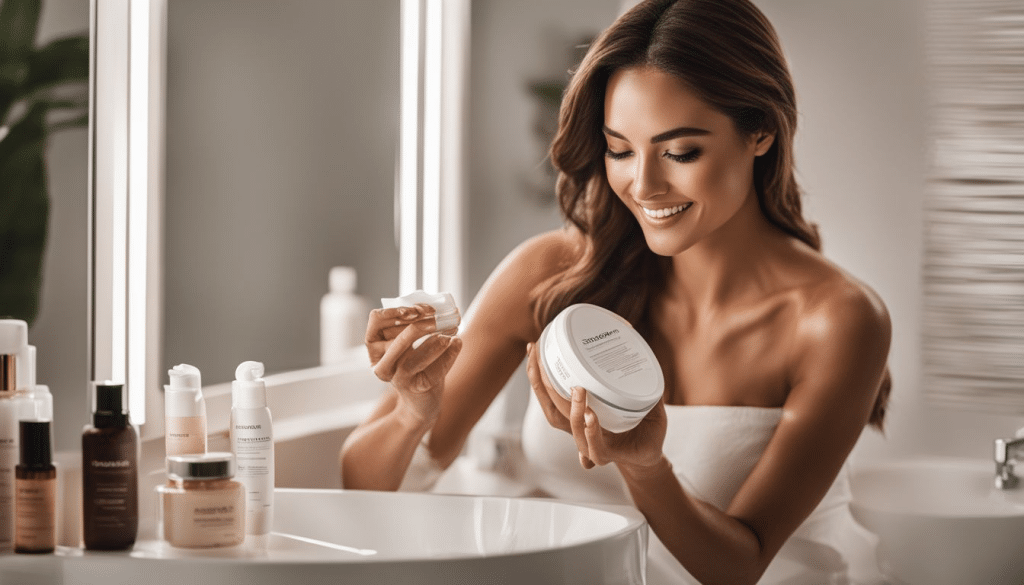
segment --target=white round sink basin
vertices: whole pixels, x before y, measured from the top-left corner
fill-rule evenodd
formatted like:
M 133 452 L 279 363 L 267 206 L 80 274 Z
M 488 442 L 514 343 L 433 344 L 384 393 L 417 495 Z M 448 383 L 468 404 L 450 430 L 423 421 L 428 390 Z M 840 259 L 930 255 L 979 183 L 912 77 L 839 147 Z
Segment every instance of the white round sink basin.
M 334 490 L 278 489 L 275 496 L 274 532 L 260 542 L 251 538 L 241 547 L 200 551 L 177 549 L 151 539 L 140 540 L 130 553 L 94 553 L 59 547 L 58 554 L 39 557 L 12 555 L 0 559 L 0 583 L 48 583 L 69 585 L 82 583 L 169 585 L 201 582 L 248 585 L 291 583 L 376 584 L 394 583 L 431 585 L 495 583 L 643 584 L 647 544 L 647 523 L 633 507 L 579 505 L 548 499 L 515 498 Z
M 851 477 L 852 512 L 861 523 L 880 537 L 880 555 L 895 582 L 911 585 L 1020 585 L 1024 578 L 1024 490 L 998 490 L 993 487 L 994 464 L 988 460 L 929 457 L 873 464 L 855 469 Z

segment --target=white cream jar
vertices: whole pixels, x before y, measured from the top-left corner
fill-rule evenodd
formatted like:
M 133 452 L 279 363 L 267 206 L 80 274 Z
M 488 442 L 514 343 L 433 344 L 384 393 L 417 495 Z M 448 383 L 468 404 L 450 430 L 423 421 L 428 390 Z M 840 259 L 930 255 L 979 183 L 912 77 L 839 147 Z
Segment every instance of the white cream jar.
M 602 427 L 611 432 L 620 433 L 634 428 L 661 398 L 664 390 L 664 377 L 656 356 L 641 335 L 621 316 L 596 305 L 582 303 L 569 306 L 559 313 L 544 329 L 539 339 L 540 361 L 549 381 L 557 392 L 567 400 L 571 400 L 571 388 L 578 386 L 588 390 L 588 405 L 595 412 Z

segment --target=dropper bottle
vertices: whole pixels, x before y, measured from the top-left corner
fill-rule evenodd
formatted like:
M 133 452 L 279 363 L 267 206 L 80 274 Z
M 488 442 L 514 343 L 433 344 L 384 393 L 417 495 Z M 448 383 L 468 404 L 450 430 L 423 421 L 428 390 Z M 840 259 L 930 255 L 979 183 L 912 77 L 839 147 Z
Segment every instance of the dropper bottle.
M 21 420 L 20 424 L 20 463 L 16 466 L 15 529 L 15 552 L 36 554 L 54 552 L 56 543 L 56 482 L 57 472 L 52 460 L 51 431 L 49 421 Z

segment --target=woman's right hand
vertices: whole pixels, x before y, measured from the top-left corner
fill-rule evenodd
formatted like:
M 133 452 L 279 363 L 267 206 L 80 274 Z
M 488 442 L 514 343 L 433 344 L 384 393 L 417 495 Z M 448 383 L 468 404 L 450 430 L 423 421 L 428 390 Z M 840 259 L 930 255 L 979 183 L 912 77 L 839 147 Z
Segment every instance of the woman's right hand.
M 419 303 L 413 307 L 401 307 L 386 309 L 375 309 L 370 313 L 365 343 L 375 375 L 383 381 L 391 383 L 398 393 L 397 409 L 401 409 L 418 423 L 430 427 L 436 421 L 440 408 L 445 379 L 462 347 L 462 340 L 455 336 L 456 329 L 437 332 L 433 306 Z M 430 335 L 414 348 L 414 343 L 425 335 Z

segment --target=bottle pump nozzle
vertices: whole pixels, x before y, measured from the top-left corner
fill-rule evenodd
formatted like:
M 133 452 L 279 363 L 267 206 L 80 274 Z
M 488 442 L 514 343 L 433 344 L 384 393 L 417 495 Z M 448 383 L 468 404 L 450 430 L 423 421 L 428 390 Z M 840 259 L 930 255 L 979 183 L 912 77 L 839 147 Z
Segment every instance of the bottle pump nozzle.
M 236 369 L 236 379 L 232 384 L 232 407 L 249 408 L 258 408 L 266 406 L 266 386 L 262 377 L 264 373 L 264 363 L 255 361 L 244 361 Z

